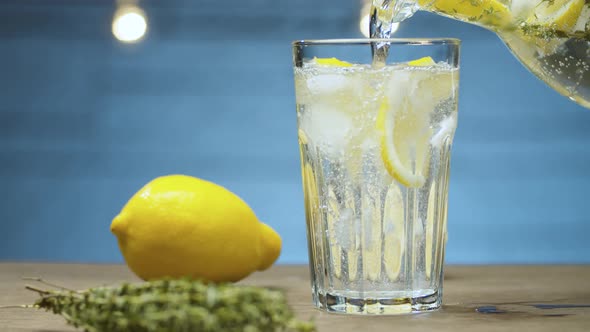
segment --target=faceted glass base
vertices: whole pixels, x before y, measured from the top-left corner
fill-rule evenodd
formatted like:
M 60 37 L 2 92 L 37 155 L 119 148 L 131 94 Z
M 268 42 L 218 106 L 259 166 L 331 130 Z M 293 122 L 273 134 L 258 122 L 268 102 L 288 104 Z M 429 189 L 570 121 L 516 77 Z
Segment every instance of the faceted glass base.
M 327 293 L 314 296 L 314 303 L 316 307 L 321 310 L 333 313 L 368 315 L 394 315 L 424 312 L 438 310 L 441 306 L 441 295 L 439 291 L 431 292 L 424 295 L 424 291 L 418 292 L 410 292 L 414 295 L 406 296 L 400 295 L 393 297 L 365 297 L 361 298 Z

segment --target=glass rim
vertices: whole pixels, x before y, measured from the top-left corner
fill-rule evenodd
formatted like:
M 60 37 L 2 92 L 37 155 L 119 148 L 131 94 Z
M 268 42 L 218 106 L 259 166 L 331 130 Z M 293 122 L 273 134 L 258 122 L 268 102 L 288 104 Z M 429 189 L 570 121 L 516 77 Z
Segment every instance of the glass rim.
M 294 46 L 330 45 L 366 45 L 374 43 L 388 43 L 394 45 L 448 45 L 453 45 L 458 46 L 461 44 L 461 40 L 457 38 L 350 38 L 346 39 L 308 39 L 296 40 L 291 43 Z

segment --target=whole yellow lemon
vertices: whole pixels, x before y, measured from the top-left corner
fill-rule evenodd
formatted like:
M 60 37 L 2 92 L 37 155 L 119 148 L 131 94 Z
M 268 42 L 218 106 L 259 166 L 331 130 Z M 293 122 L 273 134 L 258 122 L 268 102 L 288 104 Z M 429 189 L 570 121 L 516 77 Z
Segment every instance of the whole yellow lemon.
M 240 280 L 257 270 L 264 270 L 271 266 L 279 256 L 281 249 L 281 238 L 273 229 L 258 220 L 251 208 L 238 196 L 221 186 L 198 178 L 182 175 L 169 175 L 154 179 L 137 192 L 127 203 L 111 223 L 111 231 L 116 235 L 120 249 L 129 268 L 142 279 L 147 280 L 168 277 L 191 277 L 216 282 L 231 282 Z

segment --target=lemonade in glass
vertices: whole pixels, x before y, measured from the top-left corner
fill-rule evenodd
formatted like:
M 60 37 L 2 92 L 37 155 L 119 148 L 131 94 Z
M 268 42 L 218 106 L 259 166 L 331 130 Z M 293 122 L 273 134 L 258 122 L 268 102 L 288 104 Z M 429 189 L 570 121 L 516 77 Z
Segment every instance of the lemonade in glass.
M 458 81 L 459 77 L 458 58 L 459 41 L 451 39 L 433 40 L 349 40 L 303 41 L 294 43 L 296 101 L 313 299 L 316 307 L 333 312 L 365 314 L 389 314 L 432 310 L 440 307 L 442 296 L 442 275 L 445 243 L 450 152 L 457 121 Z M 389 44 L 389 57 L 376 67 L 371 56 L 371 48 L 382 42 Z M 339 58 L 329 56 L 337 53 Z

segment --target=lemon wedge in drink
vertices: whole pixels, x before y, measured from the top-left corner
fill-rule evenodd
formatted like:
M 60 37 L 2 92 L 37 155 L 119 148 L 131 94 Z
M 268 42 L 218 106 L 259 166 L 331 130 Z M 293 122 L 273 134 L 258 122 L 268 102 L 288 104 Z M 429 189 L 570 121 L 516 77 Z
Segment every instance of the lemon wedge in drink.
M 351 67 L 352 65 L 351 63 L 344 61 L 338 59 L 334 57 L 330 58 L 320 58 L 314 57 L 313 61 L 318 65 L 334 67 Z
M 540 25 L 547 28 L 555 28 L 560 30 L 569 31 L 575 26 L 584 8 L 585 0 L 555 0 L 551 1 L 542 1 L 539 5 L 535 7 L 531 15 L 527 20 L 527 23 L 532 24 Z
M 414 60 L 408 62 L 408 65 L 416 67 L 417 66 L 430 66 L 435 64 L 434 60 L 429 56 L 425 57 L 424 57 Z
M 423 186 L 428 175 L 430 158 L 430 139 L 433 130 L 430 126 L 429 118 L 437 103 L 448 98 L 452 93 L 453 85 L 448 81 L 457 77 L 446 77 L 447 74 L 440 73 L 435 75 L 429 74 L 420 78 L 415 77 L 410 80 L 416 80 L 415 92 L 407 95 L 403 95 L 393 103 L 384 96 L 378 111 L 375 127 L 380 136 L 380 147 L 381 155 L 386 171 L 397 181 L 407 187 L 418 188 Z M 410 67 L 422 67 L 435 65 L 434 61 L 430 56 L 407 62 Z M 412 73 L 413 76 L 420 73 Z
M 387 102 L 383 102 L 380 108 L 377 119 L 376 126 L 381 135 L 380 145 L 381 149 L 381 155 L 386 169 L 391 176 L 406 187 L 417 188 L 422 186 L 425 182 L 428 173 L 429 153 L 429 144 L 430 130 L 428 127 L 422 128 L 420 124 L 425 122 L 420 118 L 426 115 L 409 109 L 409 101 L 405 101 L 403 109 L 398 110 L 392 109 Z

